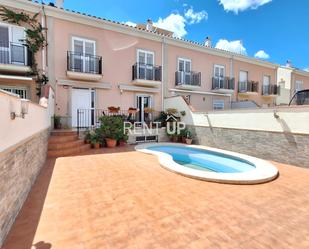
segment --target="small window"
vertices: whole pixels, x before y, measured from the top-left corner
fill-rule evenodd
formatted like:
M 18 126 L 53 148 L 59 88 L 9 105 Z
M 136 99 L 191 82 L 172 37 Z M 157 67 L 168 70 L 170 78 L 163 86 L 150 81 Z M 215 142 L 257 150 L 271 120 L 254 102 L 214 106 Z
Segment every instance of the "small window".
M 214 100 L 213 103 L 213 110 L 223 110 L 224 108 L 224 100 Z
M 20 96 L 20 98 L 24 99 L 28 99 L 29 97 L 28 89 L 25 87 L 16 87 L 4 86 L 0 86 L 0 90 L 1 89 L 8 92 L 16 94 Z
M 296 80 L 295 83 L 295 92 L 300 91 L 303 89 L 303 82 L 299 80 Z

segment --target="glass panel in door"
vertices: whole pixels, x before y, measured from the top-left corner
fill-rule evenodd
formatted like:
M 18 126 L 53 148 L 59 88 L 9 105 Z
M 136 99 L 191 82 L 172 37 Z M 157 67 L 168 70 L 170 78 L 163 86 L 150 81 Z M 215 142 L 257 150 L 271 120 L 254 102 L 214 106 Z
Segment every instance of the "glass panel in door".
M 83 41 L 75 39 L 73 41 L 73 56 L 71 57 L 73 61 L 72 60 L 71 65 L 73 65 L 73 71 L 82 72 L 83 66 L 82 58 L 83 50 Z
M 190 74 L 191 68 L 191 62 L 189 61 L 185 61 L 185 65 L 184 63 L 185 67 L 184 69 L 185 75 L 185 84 L 190 84 L 191 80 L 191 72 Z
M 5 64 L 9 64 L 10 60 L 9 45 L 9 29 L 8 27 L 0 26 L 0 63 Z
M 248 72 L 244 71 L 240 71 L 239 78 L 239 87 L 240 91 L 244 91 L 242 92 L 249 90 L 247 89 L 248 87 L 247 83 L 248 81 Z
M 84 41 L 84 59 L 83 57 L 84 64 L 84 71 L 87 73 L 94 73 L 95 71 L 95 57 L 92 55 L 95 55 L 95 47 L 93 42 Z
M 151 117 L 151 114 L 149 113 L 145 113 L 145 108 L 150 108 L 151 106 L 151 97 L 149 96 L 137 96 L 137 108 L 139 109 L 138 116 L 137 118 L 139 122 L 142 122 L 149 121 Z
M 139 51 L 138 54 L 138 78 L 141 79 L 145 79 L 146 77 L 146 53 L 143 51 Z
M 27 47 L 23 46 L 24 36 L 24 29 L 19 27 L 12 27 L 11 30 L 11 41 L 12 39 L 11 46 L 11 63 L 14 64 L 18 64 L 25 65 L 26 59 L 26 48 Z
M 154 74 L 153 65 L 154 61 L 153 54 L 151 53 L 147 53 L 146 56 L 146 79 L 149 80 L 154 80 Z

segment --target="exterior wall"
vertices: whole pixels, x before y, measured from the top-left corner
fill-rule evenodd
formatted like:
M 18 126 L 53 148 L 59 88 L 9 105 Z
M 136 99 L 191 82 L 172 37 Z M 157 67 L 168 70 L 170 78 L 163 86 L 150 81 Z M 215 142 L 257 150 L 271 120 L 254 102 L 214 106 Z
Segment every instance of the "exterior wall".
M 235 96 L 237 96 L 236 100 L 240 101 L 243 100 L 251 100 L 257 103 L 258 105 L 263 106 L 272 106 L 274 103 L 274 97 L 264 96 L 262 96 L 263 76 L 270 76 L 271 78 L 271 82 L 269 83 L 276 85 L 277 80 L 276 77 L 276 73 L 277 75 L 276 69 L 273 69 L 252 64 L 236 60 L 234 60 L 234 66 L 235 88 Z M 252 93 L 250 94 L 241 94 L 237 93 L 238 89 L 239 76 L 240 72 L 241 71 L 247 71 L 248 73 L 248 80 L 251 81 L 258 81 L 259 83 L 259 90 L 257 94 Z
M 16 116 L 15 120 L 11 120 L 10 113 L 14 110 L 18 115 L 20 112 L 20 99 L 10 94 L 0 91 L 0 122 L 1 126 L 0 135 L 0 190 L 1 194 L 0 203 L 0 247 L 10 229 L 31 188 L 45 161 L 47 150 L 50 123 L 49 114 L 49 109 L 45 108 L 33 103 L 29 103 L 28 114 L 26 114 L 24 119 Z
M 289 133 L 291 134 L 264 131 L 242 130 L 236 129 L 209 127 L 205 127 L 189 126 L 194 136 L 194 142 L 199 144 L 250 155 L 268 160 L 272 160 L 302 167 L 309 168 L 309 147 L 308 149 L 309 138 L 309 134 L 297 134 Z
M 57 62 L 54 66 L 55 77 L 57 82 L 63 80 L 71 80 L 66 77 L 67 61 L 67 51 L 72 51 L 71 38 L 74 36 L 96 41 L 96 55 L 103 57 L 103 77 L 102 82 L 111 84 L 111 89 L 96 89 L 96 108 L 105 109 L 109 106 L 120 106 L 122 110 L 126 110 L 130 107 L 135 107 L 135 95 L 142 92 L 120 91 L 117 86 L 120 84 L 132 85 L 132 66 L 137 62 L 137 49 L 153 51 L 155 55 L 155 65 L 161 65 L 161 43 L 132 36 L 126 35 L 116 32 L 92 27 L 58 19 L 53 19 L 53 36 L 54 44 L 56 44 L 55 49 L 50 56 L 54 56 L 53 61 Z M 70 87 L 64 87 L 57 84 L 56 91 L 56 114 L 70 116 Z M 161 110 L 161 93 L 148 93 L 154 97 L 154 107 L 157 111 Z M 84 84 L 85 88 L 89 88 L 89 84 L 96 84 L 96 82 L 79 81 L 82 85 Z
M 294 72 L 292 75 L 292 94 L 294 94 L 296 81 L 302 81 L 303 83 L 303 89 L 309 89 L 309 76 L 305 76 L 298 74 Z

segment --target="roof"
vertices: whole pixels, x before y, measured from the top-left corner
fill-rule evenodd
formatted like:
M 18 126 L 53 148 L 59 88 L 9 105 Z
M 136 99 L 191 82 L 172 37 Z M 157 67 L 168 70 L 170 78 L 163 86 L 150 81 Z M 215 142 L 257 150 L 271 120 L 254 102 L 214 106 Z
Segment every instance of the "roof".
M 219 53 L 223 56 L 229 56 L 239 60 L 244 60 L 250 63 L 257 64 L 274 68 L 274 69 L 279 67 L 282 65 L 255 58 L 245 55 L 213 47 L 208 47 L 204 46 L 204 44 L 194 41 L 182 38 L 173 37 L 169 35 L 166 35 L 163 31 L 162 33 L 158 33 L 154 31 L 147 30 L 139 26 L 134 27 L 120 22 L 100 17 L 65 8 L 58 8 L 57 6 L 49 4 L 41 3 L 36 0 L 35 1 L 29 0 L 25 0 L 38 6 L 42 6 L 59 10 L 59 11 L 63 11 L 79 15 L 88 18 L 92 18 L 97 20 L 106 22 L 127 28 L 127 29 L 136 30 L 140 32 L 146 33 L 172 40 L 176 42 L 182 42 L 197 48 L 202 48 L 206 52 L 215 52 Z M 10 5 L 14 5 L 11 0 L 10 1 Z M 19 2 L 23 0 L 13 0 Z M 300 70 L 304 73 L 305 71 Z

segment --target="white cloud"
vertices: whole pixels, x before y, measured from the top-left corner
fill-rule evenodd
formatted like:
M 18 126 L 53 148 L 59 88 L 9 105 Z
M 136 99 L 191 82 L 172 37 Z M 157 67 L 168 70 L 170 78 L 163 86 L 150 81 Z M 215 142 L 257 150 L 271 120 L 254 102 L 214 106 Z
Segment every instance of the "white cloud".
M 125 22 L 125 24 L 129 26 L 136 27 L 137 24 L 133 22 L 129 21 Z
M 223 5 L 225 11 L 231 11 L 235 13 L 236 14 L 238 14 L 238 12 L 244 11 L 248 9 L 256 9 L 259 7 L 272 1 L 273 0 L 218 0 L 221 5 Z
M 185 17 L 190 25 L 191 24 L 199 23 L 203 20 L 207 20 L 208 18 L 208 13 L 204 10 L 203 10 L 199 12 L 194 12 L 192 5 L 186 12 L 185 10 Z
M 186 23 L 186 19 L 181 15 L 177 13 L 177 14 L 171 13 L 173 14 L 171 14 L 165 18 L 159 18 L 158 21 L 153 23 L 154 26 L 171 31 L 174 33 L 174 36 L 180 38 L 186 35 L 187 33 L 186 28 L 185 30 Z
M 270 58 L 269 54 L 268 54 L 263 50 L 261 50 L 257 52 L 254 56 L 254 57 L 262 59 L 269 59 Z
M 242 40 L 229 41 L 225 39 L 220 39 L 217 43 L 215 47 L 219 49 L 220 49 L 232 52 L 246 55 L 247 54 L 246 49 L 243 45 L 241 41 Z
M 305 71 L 309 72 L 309 68 L 304 68 L 304 72 Z

